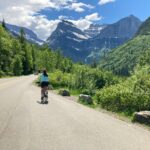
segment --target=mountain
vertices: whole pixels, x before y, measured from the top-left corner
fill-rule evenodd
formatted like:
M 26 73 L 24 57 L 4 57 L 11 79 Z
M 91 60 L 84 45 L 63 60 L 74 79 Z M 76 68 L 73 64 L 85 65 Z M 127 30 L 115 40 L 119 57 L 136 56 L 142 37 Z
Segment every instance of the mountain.
M 100 34 L 99 34 L 97 38 L 129 38 L 133 37 L 139 28 L 141 24 L 141 21 L 136 17 L 132 15 L 131 15 L 127 17 L 122 19 L 115 23 L 108 26 L 102 30 Z
M 100 33 L 103 29 L 107 27 L 107 25 L 91 24 L 89 28 L 83 31 L 85 32 L 85 33 L 91 37 L 95 37 L 96 36 L 99 34 L 100 34 Z
M 149 51 L 150 51 L 150 19 L 147 19 L 141 26 L 137 32 L 136 36 L 134 38 L 123 45 L 113 50 L 106 55 L 100 62 L 100 67 L 101 67 L 107 70 L 111 70 L 115 73 L 121 75 L 130 75 L 130 74 L 138 63 L 140 63 L 142 57 Z
M 72 60 L 77 61 L 81 61 L 86 63 L 90 63 L 94 61 L 98 61 L 107 54 L 110 50 L 115 48 L 123 44 L 132 38 L 135 34 L 139 28 L 141 24 L 141 21 L 137 18 L 135 16 L 131 15 L 131 16 L 124 18 L 113 24 L 101 26 L 102 25 L 91 25 L 89 29 L 90 30 L 82 31 L 79 29 L 72 23 L 68 21 L 62 20 L 58 25 L 56 29 L 47 40 L 46 43 L 53 49 L 58 49 L 62 50 L 63 54 L 68 57 L 72 58 Z M 93 35 L 92 33 L 93 30 Z M 96 34 L 97 31 L 97 36 Z
M 150 35 L 150 16 L 141 26 L 139 29 L 139 32 L 138 30 L 137 35 Z
M 132 15 L 131 15 L 128 17 L 124 18 L 113 24 L 109 25 L 108 25 L 102 30 L 101 30 L 100 34 L 99 34 L 95 37 L 85 42 L 88 43 L 84 45 L 87 45 L 89 51 L 91 51 L 91 52 L 87 58 L 87 61 L 90 62 L 93 60 L 99 60 L 107 54 L 110 50 L 115 48 L 123 44 L 132 38 L 136 33 L 140 26 L 142 22 L 136 17 Z
M 11 32 L 13 36 L 19 36 L 20 35 L 20 31 L 22 27 L 23 28 L 25 33 L 26 39 L 31 42 L 37 44 L 41 45 L 43 42 L 42 40 L 38 38 L 36 34 L 31 30 L 24 27 L 16 26 L 17 25 L 6 24 L 7 29 Z
M 78 61 L 83 60 L 86 55 L 88 55 L 85 53 L 87 52 L 82 49 L 83 45 L 82 46 L 82 41 L 86 40 L 91 37 L 89 37 L 89 36 L 79 29 L 72 23 L 68 21 L 64 20 L 62 20 L 58 25 L 56 29 L 47 40 L 46 42 L 51 48 L 55 50 L 58 49 L 62 50 L 62 52 L 65 56 L 70 57 L 75 61 Z

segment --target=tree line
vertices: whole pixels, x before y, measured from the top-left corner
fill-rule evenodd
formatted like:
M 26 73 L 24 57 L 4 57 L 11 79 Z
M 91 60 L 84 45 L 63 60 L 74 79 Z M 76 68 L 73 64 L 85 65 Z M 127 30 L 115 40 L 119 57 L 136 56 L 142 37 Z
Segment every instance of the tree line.
M 21 34 L 17 37 L 12 36 L 10 32 L 8 30 L 4 21 L 3 21 L 1 26 L 0 24 L 0 77 L 5 76 L 14 76 L 27 75 L 32 73 L 37 70 L 40 70 L 44 68 L 51 72 L 55 70 L 55 69 L 59 69 L 63 71 L 64 72 L 69 72 L 71 69 L 73 63 L 70 59 L 63 57 L 63 56 L 60 51 L 53 52 L 47 45 L 39 46 L 28 42 L 25 37 L 26 36 L 24 31 L 21 27 L 20 33 Z

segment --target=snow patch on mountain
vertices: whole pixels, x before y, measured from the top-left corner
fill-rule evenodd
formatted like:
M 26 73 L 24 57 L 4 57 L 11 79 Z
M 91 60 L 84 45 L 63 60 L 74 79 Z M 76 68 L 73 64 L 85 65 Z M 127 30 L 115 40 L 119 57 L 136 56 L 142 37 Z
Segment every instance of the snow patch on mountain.
M 101 33 L 102 30 L 108 26 L 106 25 L 92 24 L 91 24 L 89 28 L 84 31 L 85 33 L 91 37 L 94 37 Z
M 77 38 L 84 39 L 82 40 L 88 39 L 91 37 L 87 36 L 74 32 L 72 32 Z
M 68 39 L 73 40 L 78 42 L 82 42 L 83 41 L 75 38 L 72 38 L 68 36 L 65 37 Z

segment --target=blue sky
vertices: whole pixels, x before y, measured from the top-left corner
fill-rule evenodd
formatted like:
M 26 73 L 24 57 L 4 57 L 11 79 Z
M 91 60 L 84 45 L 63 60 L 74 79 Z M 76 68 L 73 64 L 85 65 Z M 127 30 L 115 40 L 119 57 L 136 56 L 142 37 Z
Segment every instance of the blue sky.
M 58 10 L 60 11 L 54 10 L 44 10 L 39 13 L 41 13 L 47 16 L 48 19 L 57 19 L 59 15 L 67 16 L 71 19 L 77 20 L 81 18 L 83 18 L 87 15 L 89 15 L 96 12 L 101 16 L 102 16 L 102 19 L 98 21 L 94 21 L 97 23 L 113 23 L 124 17 L 128 16 L 132 14 L 136 16 L 142 20 L 143 21 L 150 16 L 150 0 L 116 0 L 115 2 L 104 4 L 106 5 L 98 5 L 98 0 L 80 0 L 77 2 L 83 2 L 81 3 L 89 4 L 95 7 L 96 8 L 90 9 L 85 9 L 85 11 L 83 12 L 76 12 L 73 10 Z
M 150 9 L 149 11 L 150 4 L 150 0 L 6 0 L 0 3 L 0 20 L 5 19 L 9 23 L 17 25 L 26 27 L 32 29 L 40 38 L 44 40 L 49 37 L 52 32 L 56 29 L 57 25 L 62 18 L 67 19 L 72 22 L 78 27 L 83 30 L 89 27 L 90 23 L 97 23 L 101 24 L 105 23 L 110 24 L 115 22 L 122 18 L 126 17 L 132 14 L 136 16 L 143 21 L 150 16 Z

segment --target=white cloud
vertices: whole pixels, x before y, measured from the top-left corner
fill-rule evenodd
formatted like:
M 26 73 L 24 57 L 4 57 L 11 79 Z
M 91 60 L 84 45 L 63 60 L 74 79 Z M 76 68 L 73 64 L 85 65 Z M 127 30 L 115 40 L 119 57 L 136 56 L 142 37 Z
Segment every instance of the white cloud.
M 102 5 L 112 2 L 117 1 L 115 0 L 100 0 L 99 3 L 101 5 Z
M 72 3 L 70 6 L 66 6 L 66 8 L 73 10 L 77 12 L 84 12 L 85 10 L 85 8 L 91 9 L 95 8 L 91 5 L 82 3 L 83 2 L 78 2 L 80 3 Z
M 92 22 L 89 21 L 84 18 L 85 19 L 73 20 L 68 20 L 71 22 L 76 25 L 79 29 L 84 30 L 88 28 L 89 28 L 89 27 Z
M 91 21 L 96 21 L 101 20 L 102 17 L 101 16 L 100 17 L 98 13 L 94 13 L 90 15 L 87 15 L 85 18 L 85 19 Z
M 93 14 L 85 16 L 85 17 L 78 20 L 68 20 L 70 21 L 76 25 L 76 26 L 82 30 L 84 30 L 88 28 L 89 28 L 90 24 L 92 24 L 94 20 L 95 21 L 101 20 L 102 17 L 98 15 L 100 14 L 96 13 L 93 13 Z
M 45 40 L 55 29 L 58 23 L 60 18 L 56 20 L 48 20 L 46 16 L 40 14 L 39 12 L 44 9 L 53 9 L 57 10 L 64 9 L 69 9 L 73 10 L 77 12 L 82 12 L 86 8 L 90 9 L 94 7 L 93 6 L 79 2 L 78 4 L 77 0 L 4 0 L 0 5 L 0 19 L 1 21 L 4 17 L 7 23 L 18 25 L 21 26 L 26 27 L 33 30 L 42 40 Z
M 58 17 L 59 20 L 63 20 L 68 19 L 68 16 L 64 16 L 62 15 Z

